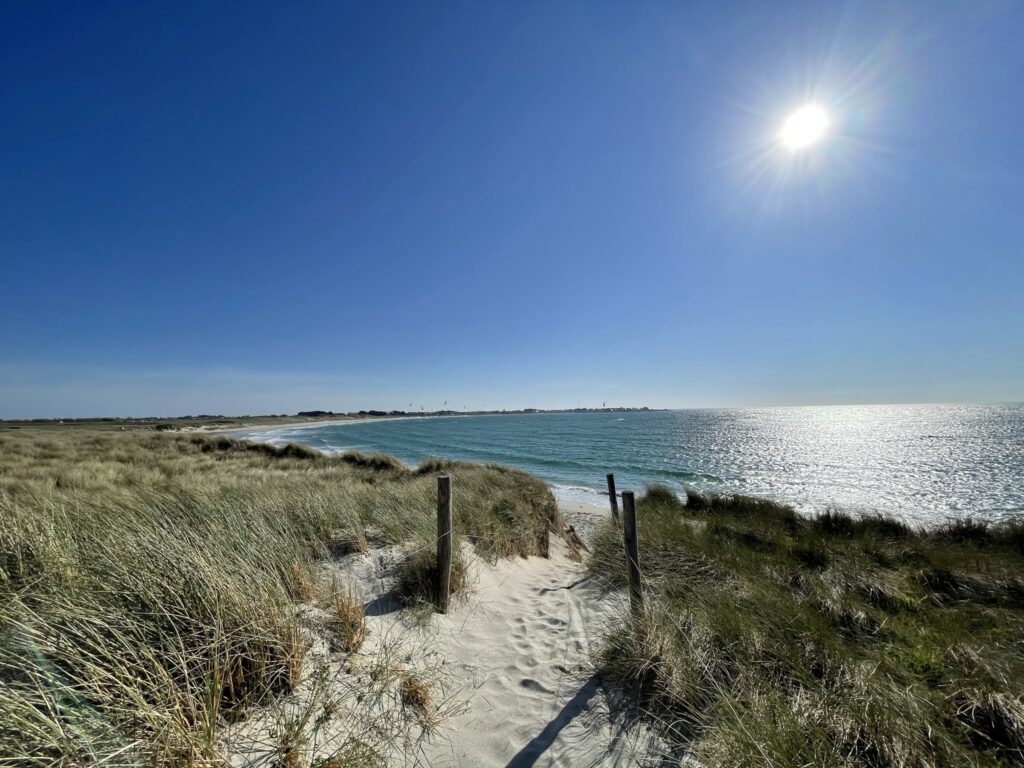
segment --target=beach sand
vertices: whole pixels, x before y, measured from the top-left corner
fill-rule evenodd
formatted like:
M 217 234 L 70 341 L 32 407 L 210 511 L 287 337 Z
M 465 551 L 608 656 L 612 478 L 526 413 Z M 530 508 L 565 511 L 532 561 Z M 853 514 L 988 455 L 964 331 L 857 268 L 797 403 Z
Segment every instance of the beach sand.
M 613 714 L 601 683 L 593 676 L 590 655 L 601 641 L 597 633 L 615 607 L 616 599 L 602 594 L 584 579 L 583 567 L 569 560 L 560 541 L 549 558 L 506 561 L 480 569 L 473 597 L 444 617 L 434 618 L 438 646 L 466 710 L 448 721 L 424 751 L 428 766 L 598 766 L 635 765 L 649 745 L 649 735 L 641 728 L 629 729 Z
M 533 557 L 486 563 L 465 550 L 471 561 L 471 587 L 468 595 L 456 600 L 447 615 L 432 614 L 417 621 L 390 600 L 390 570 L 403 551 L 385 546 L 330 563 L 331 578 L 356 586 L 366 601 L 367 642 L 356 657 L 339 658 L 325 647 L 314 647 L 306 664 L 326 665 L 335 686 L 348 686 L 353 670 L 366 669 L 358 659 L 390 658 L 393 665 L 406 665 L 417 678 L 431 681 L 432 697 L 442 721 L 411 750 L 409 744 L 396 744 L 388 762 L 393 765 L 456 766 L 622 766 L 639 764 L 644 756 L 658 751 L 658 743 L 649 730 L 611 707 L 606 690 L 592 672 L 591 656 L 611 615 L 622 615 L 622 594 L 605 594 L 586 578 L 584 565 L 573 561 L 564 542 L 553 537 L 550 558 Z M 224 744 L 235 765 L 271 765 L 275 754 L 260 744 L 273 744 L 272 727 L 256 719 L 228 734 Z M 580 531 L 589 531 L 603 511 L 590 505 L 567 502 L 559 505 Z M 324 756 L 346 736 L 340 733 L 318 737 Z
M 189 431 L 197 431 L 228 434 L 240 432 L 247 433 L 266 433 L 281 430 L 291 430 L 310 428 L 317 428 L 326 426 L 359 424 L 373 422 L 454 418 L 460 415 L 433 416 L 403 415 L 398 416 L 339 417 L 330 419 L 300 421 L 296 422 L 266 423 L 257 422 L 251 425 L 237 426 L 221 426 L 211 427 L 205 426 L 190 428 Z
M 606 497 L 600 497 L 604 499 L 602 506 L 576 501 L 559 500 L 558 505 L 568 526 L 572 526 L 585 543 L 589 544 L 596 528 L 603 521 L 611 517 L 611 513 Z

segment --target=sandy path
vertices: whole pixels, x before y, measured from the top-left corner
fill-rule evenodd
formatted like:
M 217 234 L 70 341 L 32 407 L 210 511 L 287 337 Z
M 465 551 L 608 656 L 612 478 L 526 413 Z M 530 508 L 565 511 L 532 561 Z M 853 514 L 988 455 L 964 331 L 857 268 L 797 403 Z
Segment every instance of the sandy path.
M 618 598 L 600 594 L 585 578 L 584 567 L 570 559 L 562 540 L 553 540 L 551 557 L 503 560 L 491 565 L 472 557 L 472 593 L 454 603 L 448 615 L 431 615 L 424 626 L 410 627 L 406 616 L 383 595 L 387 585 L 372 568 L 361 568 L 360 587 L 370 597 L 367 621 L 370 648 L 382 638 L 401 636 L 414 656 L 428 655 L 443 666 L 447 709 L 457 711 L 421 744 L 417 755 L 392 755 L 392 764 L 445 767 L 624 766 L 640 764 L 640 757 L 656 746 L 650 734 L 640 726 L 622 727 L 623 718 L 613 715 L 600 682 L 592 673 L 591 652 L 597 649 L 610 616 L 622 614 Z
M 595 633 L 612 606 L 583 581 L 582 567 L 568 559 L 558 545 L 551 559 L 535 558 L 503 562 L 481 570 L 473 597 L 446 617 L 435 617 L 437 646 L 449 665 L 454 682 L 461 683 L 469 709 L 446 724 L 440 736 L 424 749 L 428 764 L 435 766 L 604 766 L 636 764 L 630 757 L 630 741 L 614 727 L 601 686 L 590 673 L 589 655 L 599 640 Z
M 332 653 L 320 639 L 306 659 L 311 672 L 318 664 L 329 672 L 331 690 L 343 690 L 374 658 L 389 658 L 389 664 L 407 669 L 432 682 L 432 695 L 445 716 L 437 727 L 414 743 L 395 743 L 387 764 L 401 766 L 528 768 L 534 766 L 606 767 L 651 764 L 659 744 L 648 730 L 611 709 L 602 684 L 593 673 L 591 654 L 600 647 L 601 636 L 623 612 L 622 597 L 603 594 L 585 579 L 585 566 L 571 560 L 562 539 L 552 539 L 551 558 L 531 557 L 487 563 L 477 558 L 467 544 L 464 551 L 470 563 L 470 592 L 455 602 L 448 615 L 426 614 L 416 619 L 390 599 L 394 563 L 404 554 L 401 547 L 377 547 L 364 554 L 352 554 L 327 566 L 327 575 L 357 589 L 365 599 L 367 638 L 358 658 Z M 234 766 L 276 766 L 278 737 L 272 716 L 242 724 L 224 743 Z M 342 741 L 344 735 L 326 733 L 321 740 L 325 755 Z

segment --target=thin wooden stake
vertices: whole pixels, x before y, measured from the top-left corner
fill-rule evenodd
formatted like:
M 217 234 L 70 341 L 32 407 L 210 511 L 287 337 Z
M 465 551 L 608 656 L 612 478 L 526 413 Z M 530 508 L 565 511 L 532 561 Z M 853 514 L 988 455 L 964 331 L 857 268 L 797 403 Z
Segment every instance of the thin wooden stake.
M 622 495 L 624 524 L 624 542 L 627 562 L 631 608 L 634 616 L 642 615 L 643 611 L 643 595 L 640 578 L 637 526 L 634 498 L 634 492 L 624 491 Z
M 438 534 L 437 549 L 437 610 L 441 613 L 447 613 L 449 600 L 452 553 L 452 511 L 451 480 L 450 476 L 438 476 L 437 508 L 437 530 Z
M 615 521 L 619 521 L 619 513 L 618 500 L 616 492 L 614 475 L 610 473 L 606 475 L 612 516 Z

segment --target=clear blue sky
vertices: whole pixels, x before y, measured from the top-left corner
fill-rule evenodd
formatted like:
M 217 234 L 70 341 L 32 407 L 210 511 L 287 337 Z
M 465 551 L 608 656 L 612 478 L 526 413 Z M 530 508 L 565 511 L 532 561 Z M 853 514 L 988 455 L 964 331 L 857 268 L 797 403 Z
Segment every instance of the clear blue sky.
M 1024 5 L 1014 2 L 488 3 L 30 2 L 0 8 L 0 417 L 292 412 L 309 408 L 501 407 L 630 404 L 686 406 L 1023 399 L 1024 374 Z M 777 146 L 778 130 L 788 112 L 810 100 L 828 109 L 832 123 L 823 141 L 799 155 Z

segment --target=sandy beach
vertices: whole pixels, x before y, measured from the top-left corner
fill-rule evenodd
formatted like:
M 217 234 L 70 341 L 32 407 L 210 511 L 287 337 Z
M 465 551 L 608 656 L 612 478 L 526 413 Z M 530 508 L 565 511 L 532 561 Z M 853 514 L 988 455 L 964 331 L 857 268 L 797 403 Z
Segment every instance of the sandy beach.
M 219 433 L 228 434 L 242 432 L 270 432 L 280 430 L 290 430 L 306 428 L 314 428 L 326 426 L 359 424 L 370 422 L 429 419 L 460 418 L 460 415 L 448 415 L 440 416 L 432 415 L 426 416 L 406 415 L 404 416 L 381 416 L 329 419 L 324 420 L 250 425 L 250 426 L 214 428 L 197 427 L 194 431 L 201 431 L 209 433 Z
M 589 544 L 595 528 L 602 521 L 611 515 L 606 497 L 594 497 L 603 500 L 598 504 L 594 504 L 578 501 L 558 499 L 558 506 L 564 517 L 567 526 L 571 526 L 584 542 Z

